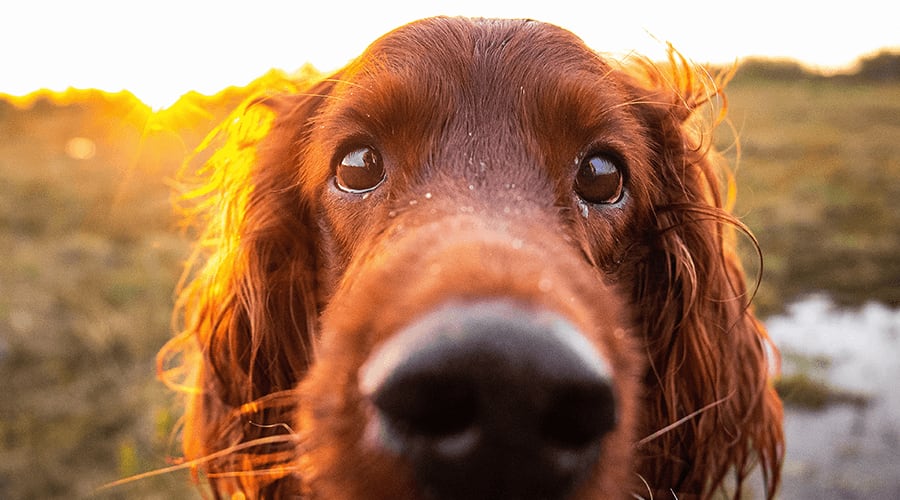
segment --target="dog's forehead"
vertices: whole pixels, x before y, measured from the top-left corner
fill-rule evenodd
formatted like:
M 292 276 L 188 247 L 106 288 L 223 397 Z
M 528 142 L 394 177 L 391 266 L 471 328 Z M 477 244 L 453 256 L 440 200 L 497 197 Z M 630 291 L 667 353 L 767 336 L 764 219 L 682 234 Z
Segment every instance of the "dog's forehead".
M 574 34 L 555 25 L 526 20 L 449 18 L 431 18 L 402 26 L 378 39 L 356 60 L 334 78 L 338 81 L 333 98 L 324 109 L 319 123 L 345 128 L 350 124 L 362 124 L 367 133 L 349 135 L 366 135 L 372 131 L 389 131 L 394 138 L 404 135 L 418 139 L 448 129 L 450 123 L 458 125 L 454 130 L 474 133 L 472 126 L 497 131 L 493 136 L 519 132 L 522 123 L 532 123 L 532 133 L 541 127 L 591 128 L 613 104 L 627 98 L 610 65 Z
M 505 82 L 532 82 L 536 79 L 560 77 L 560 72 L 606 73 L 608 69 L 604 62 L 573 33 L 554 25 L 537 21 L 516 19 L 431 18 L 411 23 L 388 33 L 372 43 L 360 58 L 357 76 L 364 79 L 368 76 L 383 77 L 384 72 L 399 74 L 414 73 L 428 83 L 437 85 L 448 80 L 476 85 L 481 80 L 501 79 Z M 551 62 L 556 74 L 546 71 Z M 429 77 L 436 80 L 428 82 Z
M 514 165 L 508 177 L 540 175 L 543 168 L 568 170 L 585 148 L 600 142 L 618 145 L 637 124 L 624 128 L 621 123 L 632 118 L 628 108 L 619 105 L 633 98 L 608 63 L 570 32 L 550 24 L 524 20 L 474 20 L 462 18 L 434 18 L 405 25 L 375 41 L 356 61 L 334 76 L 335 88 L 314 119 L 318 147 L 328 155 L 363 142 L 392 157 L 395 164 L 420 173 L 427 168 L 440 168 L 442 172 L 465 170 L 472 164 L 488 168 L 498 162 Z M 615 137 L 603 135 L 619 129 Z

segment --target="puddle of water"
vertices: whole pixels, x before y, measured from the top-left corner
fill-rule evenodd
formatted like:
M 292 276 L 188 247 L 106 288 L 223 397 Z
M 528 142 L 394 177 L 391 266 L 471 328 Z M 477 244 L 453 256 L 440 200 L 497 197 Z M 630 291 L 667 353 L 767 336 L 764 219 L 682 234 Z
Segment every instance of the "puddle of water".
M 781 499 L 900 499 L 900 348 L 900 310 L 893 310 L 881 305 L 870 304 L 856 310 L 840 310 L 824 297 L 816 296 L 794 304 L 785 315 L 771 317 L 766 322 L 770 334 L 785 355 L 783 370 L 787 375 L 802 369 L 790 354 L 829 360 L 815 368 L 810 375 L 835 387 L 872 396 L 870 404 L 864 407 L 837 405 L 818 411 L 787 408 L 785 419 L 787 450 Z

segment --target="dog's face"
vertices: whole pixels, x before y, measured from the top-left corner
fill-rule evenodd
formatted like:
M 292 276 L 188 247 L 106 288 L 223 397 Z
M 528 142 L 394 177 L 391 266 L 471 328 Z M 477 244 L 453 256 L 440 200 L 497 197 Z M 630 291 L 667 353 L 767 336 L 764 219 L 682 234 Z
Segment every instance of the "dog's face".
M 324 498 L 402 497 L 467 498 L 558 498 L 583 490 L 612 495 L 627 480 L 636 418 L 638 362 L 626 333 L 630 320 L 610 287 L 614 271 L 635 236 L 650 181 L 648 133 L 628 104 L 635 98 L 612 69 L 568 32 L 535 22 L 482 22 L 465 31 L 444 21 L 411 25 L 385 36 L 338 77 L 312 124 L 300 167 L 304 195 L 320 208 L 320 301 L 324 306 L 321 350 L 302 389 L 301 454 L 310 487 Z
M 289 492 L 322 499 L 618 498 L 640 490 L 703 496 L 718 488 L 733 470 L 739 489 L 757 457 L 763 466 L 768 496 L 774 496 L 783 446 L 779 401 L 768 382 L 765 333 L 748 309 L 744 275 L 729 242 L 733 226 L 742 227 L 725 209 L 713 156 L 692 125 L 693 112 L 718 93 L 673 52 L 670 67 L 608 63 L 566 30 L 536 22 L 437 18 L 416 22 L 385 35 L 349 66 L 307 87 L 257 99 L 224 128 L 224 140 L 202 168 L 210 182 L 195 192 L 204 230 L 197 253 L 207 259 L 180 299 L 186 330 L 161 352 L 161 359 L 181 353 L 197 379 L 188 407 L 184 435 L 187 456 L 201 459 L 242 442 L 239 450 L 207 463 L 215 489 L 279 496 Z

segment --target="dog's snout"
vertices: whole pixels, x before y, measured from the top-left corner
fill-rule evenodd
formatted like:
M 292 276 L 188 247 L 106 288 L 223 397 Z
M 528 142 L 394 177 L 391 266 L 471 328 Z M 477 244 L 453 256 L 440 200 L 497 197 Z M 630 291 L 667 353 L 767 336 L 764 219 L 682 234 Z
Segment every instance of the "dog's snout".
M 446 306 L 420 319 L 399 332 L 372 355 L 360 371 L 360 388 L 374 408 L 369 435 L 375 444 L 409 460 L 422 487 L 436 498 L 564 498 L 590 470 L 600 454 L 601 438 L 616 427 L 616 400 L 607 364 L 576 327 L 558 315 L 503 302 L 484 302 Z

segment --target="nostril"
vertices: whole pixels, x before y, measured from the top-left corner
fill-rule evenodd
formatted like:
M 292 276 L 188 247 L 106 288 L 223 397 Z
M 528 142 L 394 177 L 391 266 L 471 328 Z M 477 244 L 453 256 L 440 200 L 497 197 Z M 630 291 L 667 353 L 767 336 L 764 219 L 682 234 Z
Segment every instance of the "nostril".
M 477 391 L 468 380 L 419 375 L 391 382 L 375 395 L 374 403 L 396 431 L 409 437 L 419 437 L 437 440 L 463 433 L 475 424 L 478 412 L 478 398 Z
M 539 431 L 542 438 L 549 444 L 565 449 L 576 451 L 590 446 L 607 433 L 614 429 L 616 421 L 615 401 L 610 386 L 604 383 L 598 383 L 590 386 L 569 387 L 558 390 L 551 400 L 541 418 Z

